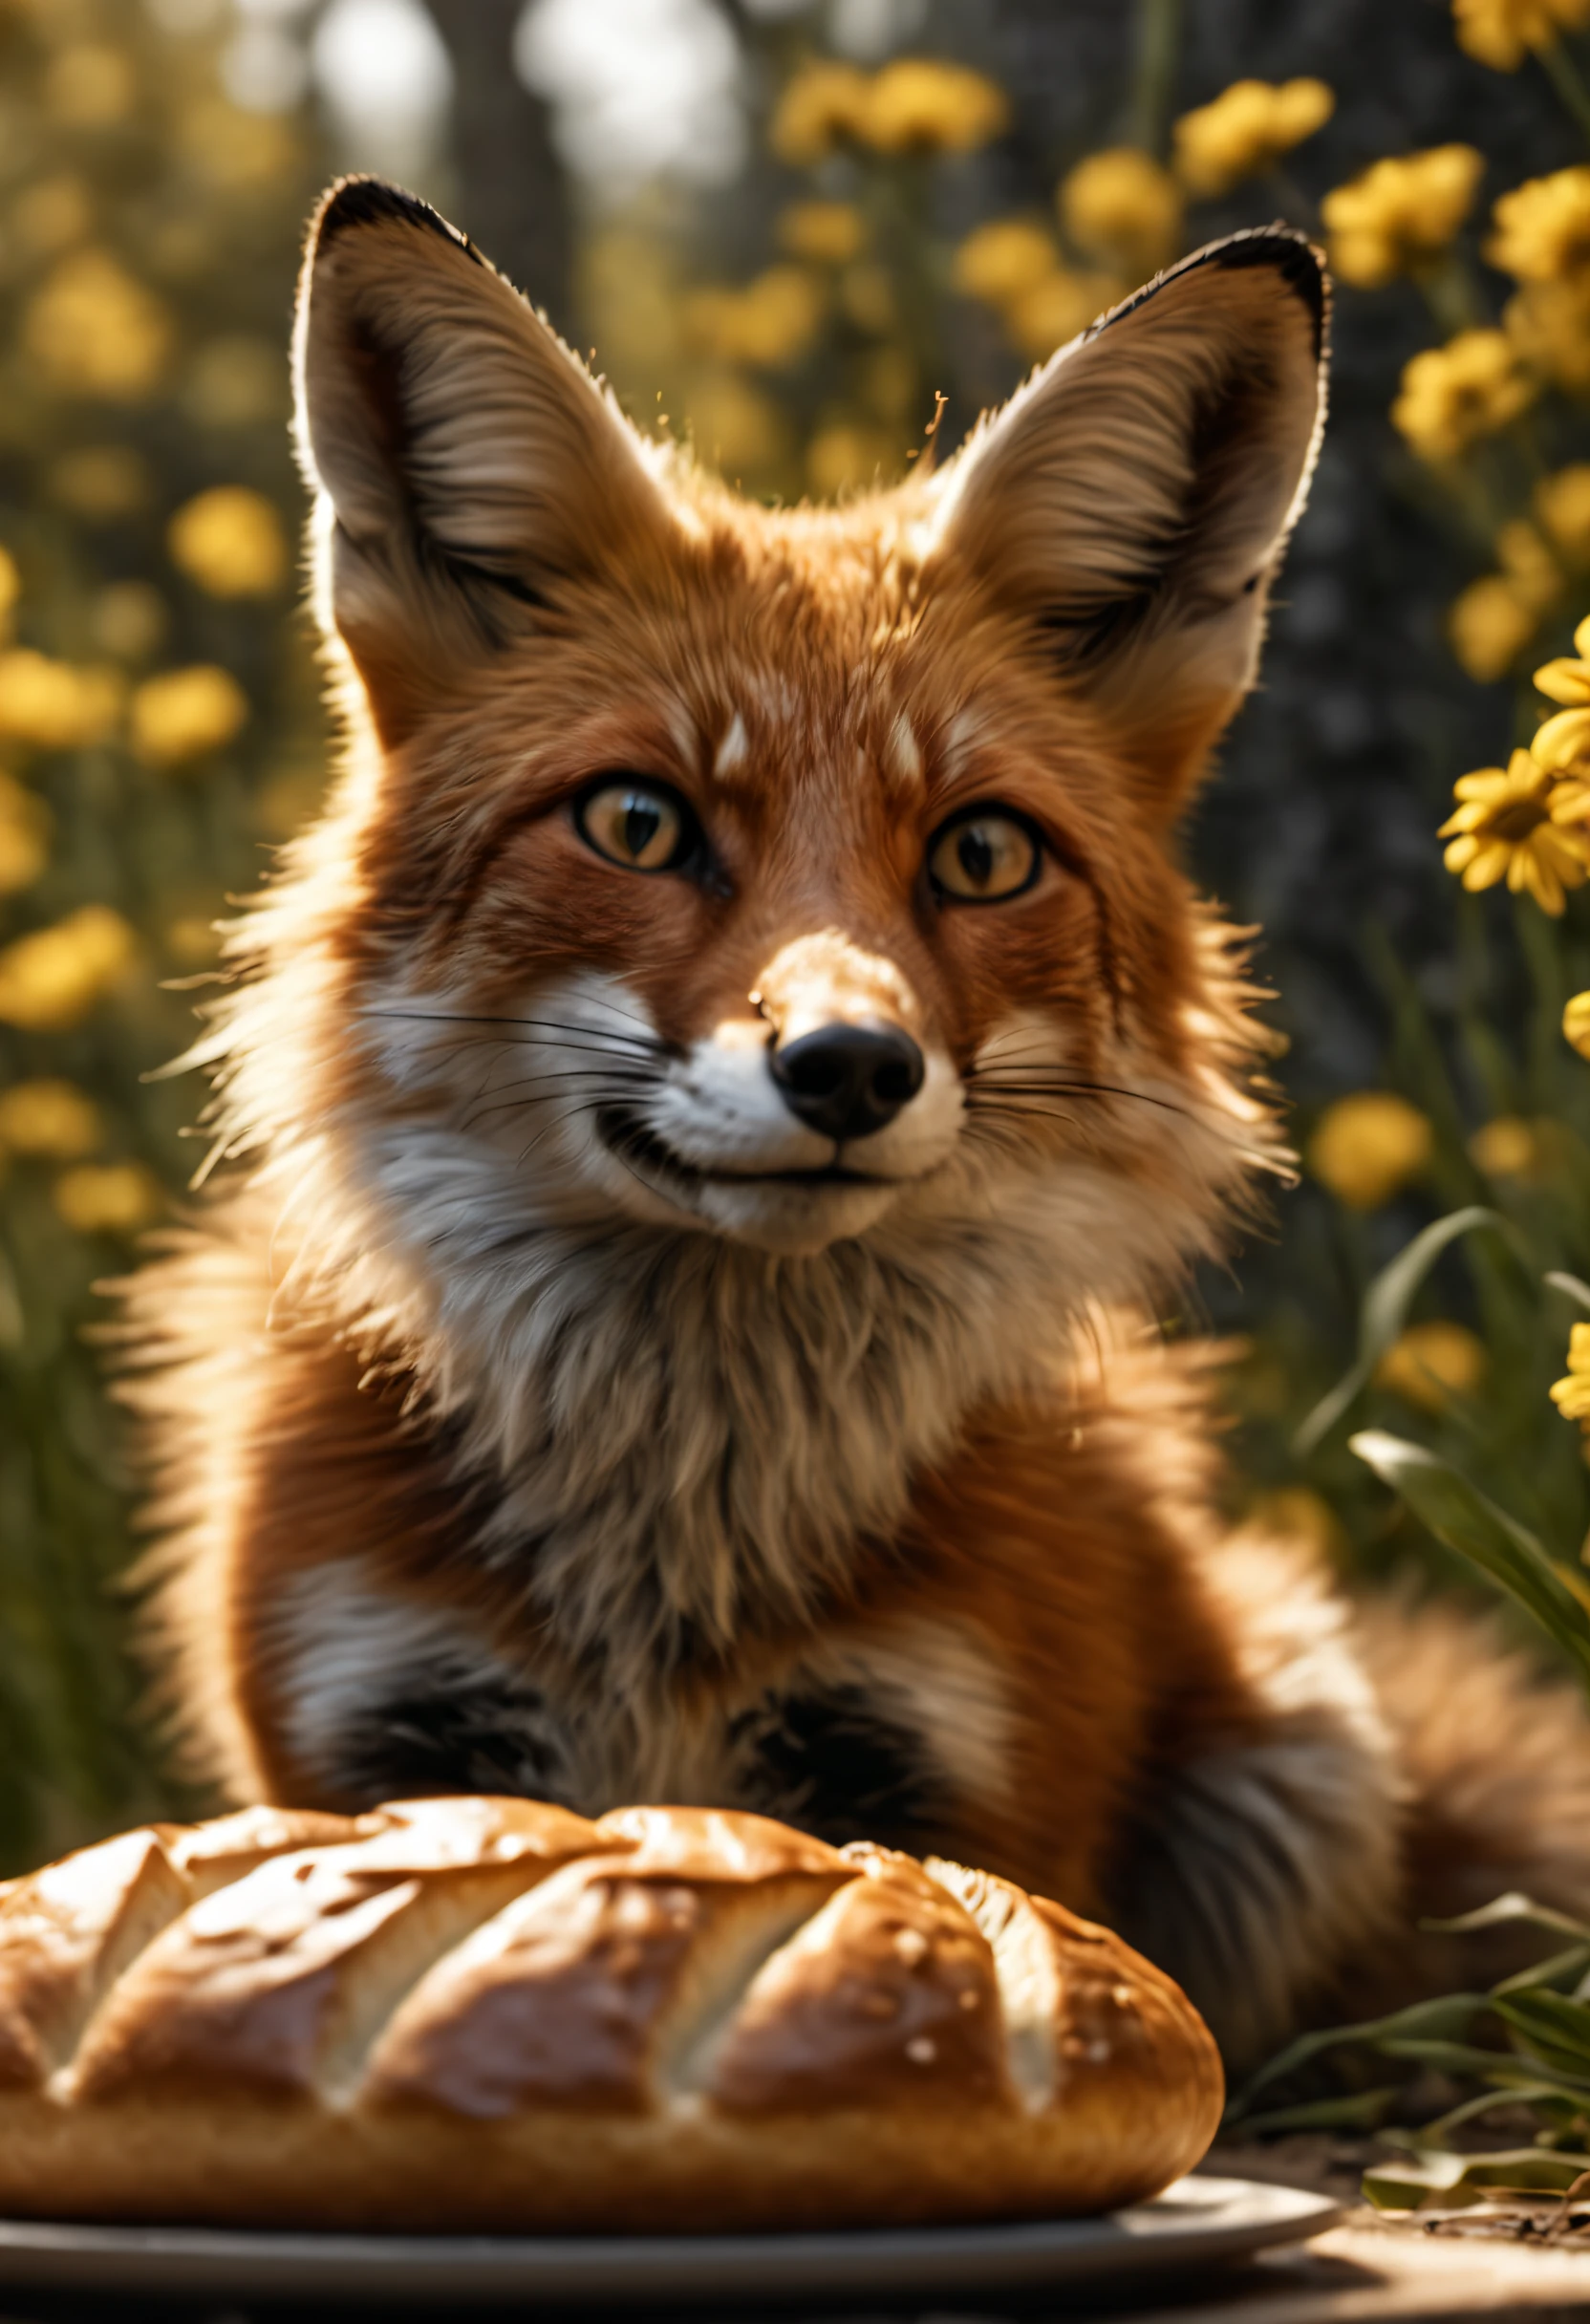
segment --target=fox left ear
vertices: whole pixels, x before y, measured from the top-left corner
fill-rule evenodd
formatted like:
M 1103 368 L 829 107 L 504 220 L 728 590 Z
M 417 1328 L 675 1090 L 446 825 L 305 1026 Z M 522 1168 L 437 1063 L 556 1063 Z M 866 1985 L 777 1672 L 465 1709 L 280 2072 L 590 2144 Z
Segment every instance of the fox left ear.
M 1255 679 L 1270 586 L 1305 497 L 1324 416 L 1328 288 L 1321 258 L 1302 236 L 1280 227 L 1240 234 L 1192 256 L 1058 354 L 968 443 L 937 481 L 937 548 L 1029 621 L 1034 640 L 1067 685 L 1096 707 L 1135 773 L 1150 811 L 1172 815 L 1184 800 L 1209 748 Z
M 313 221 L 300 289 L 295 346 L 298 447 L 309 481 L 317 493 L 317 584 L 321 619 L 340 635 L 360 673 L 383 741 L 395 742 L 484 654 L 560 622 L 569 592 L 665 556 L 678 526 L 638 437 L 577 359 L 518 292 L 428 205 L 376 180 L 353 178 L 332 188 Z

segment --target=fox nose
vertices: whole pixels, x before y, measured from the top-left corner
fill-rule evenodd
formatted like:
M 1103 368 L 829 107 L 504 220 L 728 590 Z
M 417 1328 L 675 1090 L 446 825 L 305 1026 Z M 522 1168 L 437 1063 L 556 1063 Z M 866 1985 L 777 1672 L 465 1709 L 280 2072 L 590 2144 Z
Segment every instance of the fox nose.
M 771 1049 L 770 1069 L 787 1107 L 805 1125 L 839 1142 L 859 1138 L 883 1129 L 920 1089 L 926 1072 L 921 1049 L 909 1034 L 894 1026 L 835 1022 Z

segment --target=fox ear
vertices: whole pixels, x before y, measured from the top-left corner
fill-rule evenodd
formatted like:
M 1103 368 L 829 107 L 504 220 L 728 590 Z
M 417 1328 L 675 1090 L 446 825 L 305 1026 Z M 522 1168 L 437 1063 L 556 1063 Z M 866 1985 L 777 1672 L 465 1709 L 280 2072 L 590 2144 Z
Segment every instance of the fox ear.
M 1056 355 L 944 470 L 935 530 L 940 548 L 1030 622 L 1033 637 L 1064 681 L 1095 705 L 1134 770 L 1151 812 L 1173 813 L 1256 674 L 1270 585 L 1305 495 L 1324 414 L 1327 284 L 1320 258 L 1301 236 L 1279 227 L 1235 236 L 1189 258 Z
M 638 439 L 565 345 L 468 242 L 424 204 L 373 179 L 352 179 L 331 189 L 312 224 L 300 289 L 294 348 L 298 445 L 311 486 L 319 492 L 319 611 L 345 641 L 364 680 L 383 740 L 398 741 L 447 678 L 556 616 L 561 596 L 578 584 L 663 541 L 674 523 Z

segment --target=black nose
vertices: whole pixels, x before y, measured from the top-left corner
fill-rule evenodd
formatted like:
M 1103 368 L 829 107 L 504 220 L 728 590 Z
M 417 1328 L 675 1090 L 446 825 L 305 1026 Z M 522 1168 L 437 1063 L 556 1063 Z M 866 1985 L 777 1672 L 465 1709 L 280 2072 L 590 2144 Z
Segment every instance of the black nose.
M 917 1043 L 899 1028 L 840 1022 L 820 1028 L 770 1051 L 770 1069 L 787 1106 L 804 1124 L 839 1142 L 862 1137 L 884 1128 L 921 1088 L 926 1067 Z

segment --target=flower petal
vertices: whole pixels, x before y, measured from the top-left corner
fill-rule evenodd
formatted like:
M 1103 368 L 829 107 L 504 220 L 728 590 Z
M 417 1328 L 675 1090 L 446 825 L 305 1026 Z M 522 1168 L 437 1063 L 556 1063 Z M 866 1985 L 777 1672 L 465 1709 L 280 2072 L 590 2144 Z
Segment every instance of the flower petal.
M 1590 663 L 1558 656 L 1535 671 L 1533 681 L 1536 688 L 1553 699 L 1563 704 L 1579 705 L 1590 703 Z

